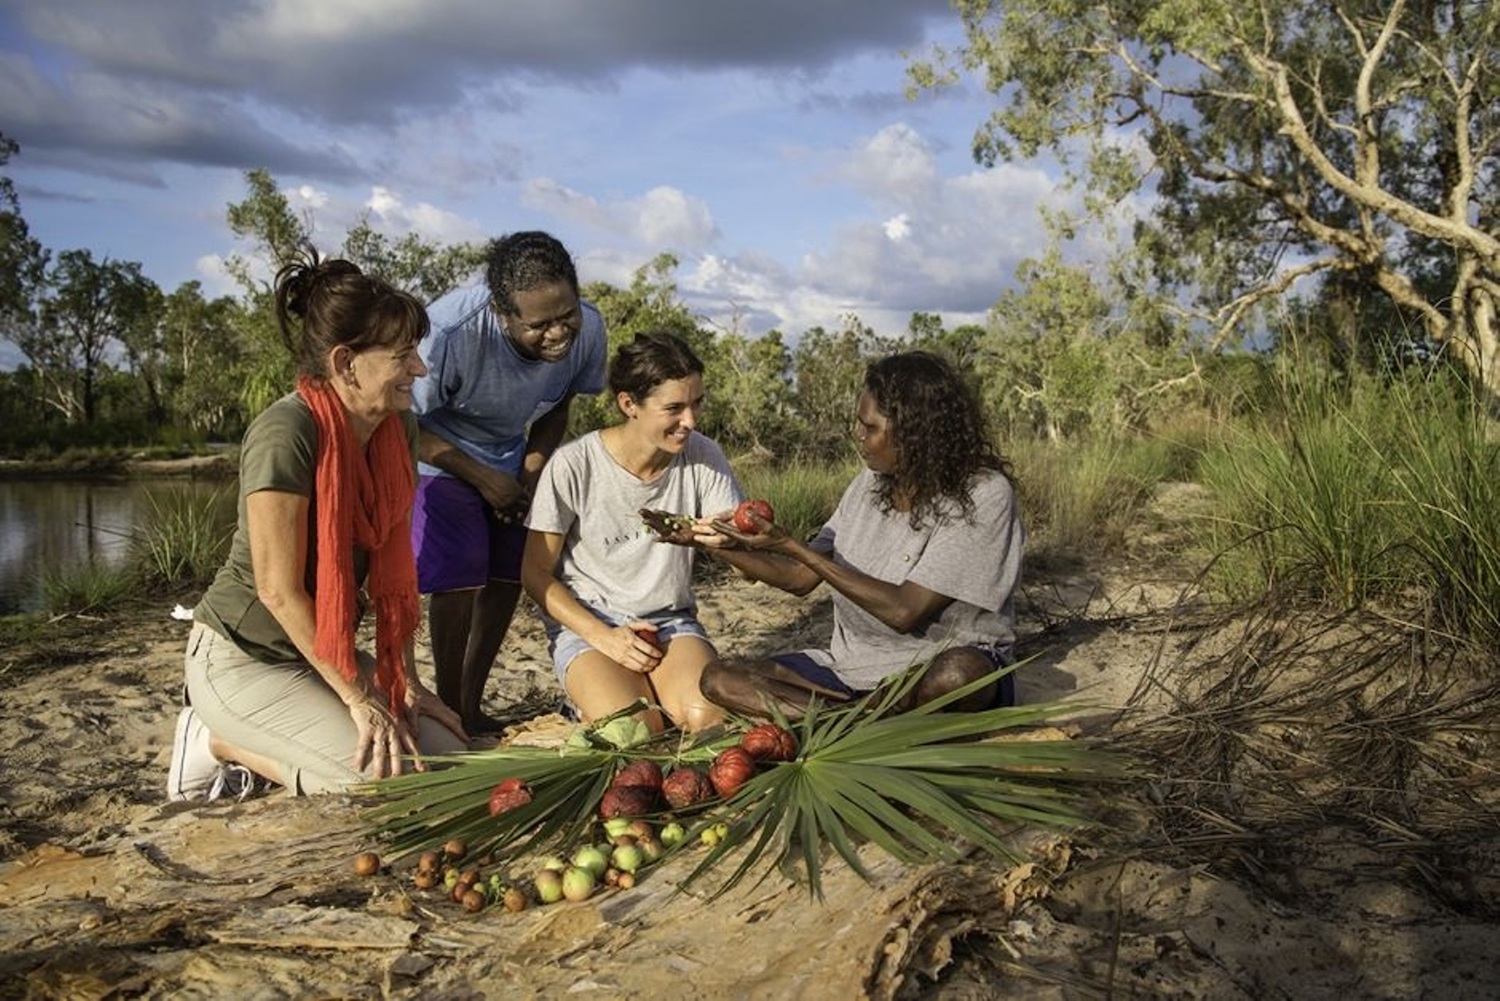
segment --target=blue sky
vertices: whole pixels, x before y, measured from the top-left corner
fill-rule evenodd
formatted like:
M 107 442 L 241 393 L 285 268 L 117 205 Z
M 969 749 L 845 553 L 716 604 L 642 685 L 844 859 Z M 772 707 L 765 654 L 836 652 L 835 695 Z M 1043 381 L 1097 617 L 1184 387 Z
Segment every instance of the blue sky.
M 940 0 L 451 0 L 0 0 L 0 129 L 22 146 L 8 167 L 32 233 L 53 251 L 87 247 L 97 257 L 136 261 L 166 291 L 197 278 L 211 295 L 234 293 L 221 264 L 238 246 L 224 222 L 226 206 L 245 197 L 244 171 L 265 167 L 331 248 L 365 210 L 381 232 L 470 241 L 534 227 L 552 231 L 574 252 L 582 279 L 627 284 L 633 271 L 666 250 L 682 259 L 675 278 L 682 296 L 704 320 L 755 335 L 777 327 L 793 338 L 812 325 L 836 328 L 849 312 L 883 333 L 899 333 L 913 311 L 936 312 L 949 324 L 979 320 L 1011 281 L 1015 265 L 1046 245 L 1036 208 L 1066 197 L 1048 171 L 1033 163 L 980 168 L 969 155 L 974 131 L 996 104 L 974 81 L 912 101 L 903 95 L 907 57 L 961 39 L 958 17 Z

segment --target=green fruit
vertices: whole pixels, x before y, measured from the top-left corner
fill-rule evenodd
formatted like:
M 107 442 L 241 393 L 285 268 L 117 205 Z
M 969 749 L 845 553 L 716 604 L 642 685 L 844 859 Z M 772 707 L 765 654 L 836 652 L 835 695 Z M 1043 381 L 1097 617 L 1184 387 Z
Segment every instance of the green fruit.
M 543 869 L 560 872 L 568 867 L 568 862 L 559 856 L 552 855 L 543 859 L 539 866 Z
M 587 869 L 596 879 L 602 875 L 609 864 L 609 847 L 604 850 L 594 846 L 586 846 L 579 849 L 574 855 L 572 861 L 574 867 Z
M 624 749 L 651 739 L 652 733 L 645 723 L 633 716 L 615 718 L 595 732 L 598 737 L 608 742 L 617 748 Z
M 681 842 L 686 835 L 686 831 L 682 824 L 674 820 L 664 825 L 660 833 L 660 842 L 667 847 L 671 847 Z
M 562 874 L 562 893 L 567 900 L 575 902 L 585 900 L 592 894 L 597 884 L 597 875 L 589 869 L 573 865 Z
M 613 817 L 604 821 L 603 827 L 607 836 L 612 839 L 628 832 L 632 824 L 632 819 L 625 817 Z
M 645 855 L 641 848 L 635 844 L 617 846 L 610 856 L 610 864 L 615 868 L 623 872 L 634 873 L 645 860 Z
M 538 898 L 544 904 L 556 903 L 563 898 L 563 888 L 562 875 L 560 871 L 551 869 L 541 869 L 534 878 L 534 883 Z

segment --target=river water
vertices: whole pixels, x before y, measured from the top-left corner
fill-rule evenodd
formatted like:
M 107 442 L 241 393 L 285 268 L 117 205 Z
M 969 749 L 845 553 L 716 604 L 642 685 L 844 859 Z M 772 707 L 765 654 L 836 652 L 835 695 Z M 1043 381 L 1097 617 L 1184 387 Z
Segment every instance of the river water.
M 130 538 L 158 506 L 171 502 L 169 495 L 185 493 L 195 503 L 213 504 L 234 486 L 232 482 L 175 479 L 110 481 L 42 480 L 29 481 L 0 479 L 0 615 L 41 610 L 42 604 L 41 576 L 46 570 L 85 566 L 92 562 L 103 566 L 122 567 L 128 557 Z

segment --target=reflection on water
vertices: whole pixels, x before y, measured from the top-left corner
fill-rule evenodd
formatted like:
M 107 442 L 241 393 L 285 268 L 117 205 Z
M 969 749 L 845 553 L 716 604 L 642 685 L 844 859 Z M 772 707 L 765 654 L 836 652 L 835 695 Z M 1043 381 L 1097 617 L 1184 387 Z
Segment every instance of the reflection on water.
M 233 487 L 232 483 L 176 480 L 109 482 L 47 480 L 35 481 L 0 480 L 0 614 L 39 610 L 42 606 L 40 576 L 44 571 L 90 565 L 122 566 L 128 555 L 130 536 L 153 510 L 153 498 L 160 504 L 168 493 L 184 493 L 207 504 Z

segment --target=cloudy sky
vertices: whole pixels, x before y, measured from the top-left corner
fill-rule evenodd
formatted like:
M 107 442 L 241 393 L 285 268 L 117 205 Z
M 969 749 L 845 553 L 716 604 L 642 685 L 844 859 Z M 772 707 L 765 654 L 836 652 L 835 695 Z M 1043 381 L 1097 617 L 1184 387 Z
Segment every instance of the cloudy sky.
M 1008 284 L 1017 261 L 1044 248 L 1036 207 L 1062 193 L 1037 164 L 979 168 L 969 155 L 973 132 L 994 104 L 973 82 L 912 101 L 903 95 L 907 57 L 960 39 L 959 21 L 945 0 L 336 0 L 0 0 L 0 129 L 22 147 L 8 167 L 32 233 L 53 251 L 87 247 L 97 257 L 136 261 L 165 290 L 198 278 L 212 295 L 233 292 L 220 263 L 238 247 L 225 223 L 225 208 L 245 197 L 244 171 L 264 167 L 333 247 L 363 211 L 382 232 L 456 242 L 538 227 L 558 234 L 578 259 L 581 279 L 627 284 L 633 271 L 666 250 L 679 256 L 678 290 L 702 318 L 755 335 L 776 327 L 793 337 L 813 325 L 835 327 L 851 311 L 883 333 L 899 333 L 914 310 L 940 313 L 949 324 L 978 320 Z

